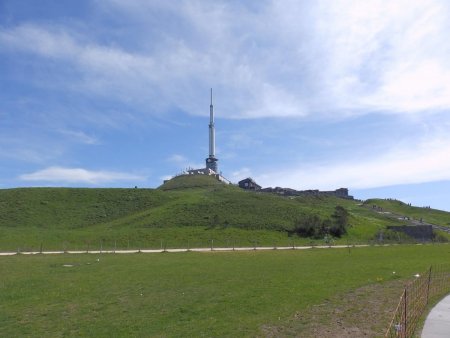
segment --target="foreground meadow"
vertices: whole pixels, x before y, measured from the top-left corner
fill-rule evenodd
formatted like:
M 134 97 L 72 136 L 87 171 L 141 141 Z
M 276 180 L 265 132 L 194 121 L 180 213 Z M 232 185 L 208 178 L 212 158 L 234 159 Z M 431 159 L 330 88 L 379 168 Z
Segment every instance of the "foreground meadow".
M 260 252 L 233 252 L 134 254 L 127 255 L 113 254 L 96 255 L 92 254 L 45 256 L 41 255 L 0 257 L 0 335 L 6 337 L 52 337 L 69 336 L 108 337 L 134 336 L 138 337 L 241 336 L 302 335 L 306 322 L 317 321 L 314 325 L 326 327 L 328 319 L 311 310 L 321 306 L 334 307 L 338 299 L 346 298 L 356 290 L 362 294 L 374 293 L 380 298 L 385 290 L 397 295 L 402 283 L 433 264 L 450 262 L 450 245 L 406 245 L 402 246 L 341 249 L 321 249 Z M 359 304 L 347 305 L 346 312 L 354 312 L 354 326 L 370 321 L 371 332 L 382 332 L 388 323 L 391 309 L 381 309 L 385 313 L 380 317 L 358 317 L 359 308 L 365 308 L 364 297 L 360 297 Z

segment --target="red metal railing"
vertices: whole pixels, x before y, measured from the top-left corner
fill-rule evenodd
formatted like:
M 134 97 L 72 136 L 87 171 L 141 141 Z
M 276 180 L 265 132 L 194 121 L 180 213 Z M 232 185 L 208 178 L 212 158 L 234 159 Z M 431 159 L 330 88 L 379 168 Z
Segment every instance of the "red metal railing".
M 450 266 L 444 266 L 432 266 L 424 273 L 420 275 L 418 274 L 415 279 L 405 286 L 398 305 L 396 309 L 392 320 L 386 333 L 385 337 L 397 337 L 401 338 L 412 337 L 419 321 L 431 298 L 444 295 L 450 291 Z

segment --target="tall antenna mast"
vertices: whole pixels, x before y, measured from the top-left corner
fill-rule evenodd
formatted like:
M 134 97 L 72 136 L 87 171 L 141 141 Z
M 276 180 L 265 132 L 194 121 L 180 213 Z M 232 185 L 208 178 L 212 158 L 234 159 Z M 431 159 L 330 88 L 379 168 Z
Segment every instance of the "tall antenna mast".
M 213 100 L 213 96 L 212 89 L 211 87 L 210 97 L 211 95 L 210 112 L 209 134 L 209 155 L 207 159 L 206 160 L 206 167 L 212 170 L 217 173 L 217 163 L 218 159 L 216 158 L 215 157 L 215 134 L 214 117 Z

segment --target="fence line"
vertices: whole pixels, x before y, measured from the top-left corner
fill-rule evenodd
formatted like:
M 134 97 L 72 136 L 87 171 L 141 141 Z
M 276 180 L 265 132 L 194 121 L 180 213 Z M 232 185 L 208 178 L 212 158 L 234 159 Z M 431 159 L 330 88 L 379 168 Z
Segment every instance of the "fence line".
M 252 251 L 275 250 L 299 250 L 322 249 L 348 249 L 350 254 L 352 248 L 358 248 L 367 247 L 370 245 L 364 244 L 358 245 L 336 245 L 332 246 L 328 245 L 304 246 L 251 246 L 243 247 L 239 246 L 227 247 L 215 247 L 211 245 L 210 247 L 167 248 L 164 246 L 159 249 L 117 249 L 115 248 L 111 249 L 99 248 L 101 249 L 76 250 L 32 251 L 23 251 L 19 250 L 15 251 L 0 251 L 0 256 L 22 255 L 47 254 L 112 254 L 116 253 L 121 254 L 144 253 L 187 252 L 208 252 L 219 251 L 223 252 L 228 251 Z
M 59 242 L 51 242 L 49 243 L 36 241 L 30 244 L 19 244 L 15 247 L 8 242 L 8 246 L 0 246 L 0 253 L 16 251 L 18 253 L 22 252 L 65 251 L 99 251 L 130 250 L 149 249 L 147 250 L 166 249 L 180 249 L 222 247 L 220 248 L 243 247 L 305 247 L 315 247 L 328 246 L 335 247 L 344 245 L 352 247 L 360 245 L 367 246 L 385 246 L 406 244 L 429 245 L 424 243 L 410 242 L 376 241 L 340 241 L 336 242 L 332 240 L 313 240 L 307 241 L 300 238 L 294 238 L 270 240 L 258 238 L 240 238 L 236 239 L 231 237 L 230 238 L 194 239 L 178 239 L 156 238 L 149 240 L 137 240 L 133 241 L 125 239 L 91 240 L 82 241 L 78 242 L 62 240 Z M 436 241 L 428 244 L 438 244 Z M 448 241 L 440 244 L 450 244 Z
M 431 299 L 444 294 L 450 292 L 450 266 L 446 265 L 440 265 L 436 266 L 432 266 L 421 275 L 417 274 L 415 279 L 405 286 L 392 320 L 386 333 L 385 337 L 397 337 L 401 338 L 412 337 L 419 321 Z

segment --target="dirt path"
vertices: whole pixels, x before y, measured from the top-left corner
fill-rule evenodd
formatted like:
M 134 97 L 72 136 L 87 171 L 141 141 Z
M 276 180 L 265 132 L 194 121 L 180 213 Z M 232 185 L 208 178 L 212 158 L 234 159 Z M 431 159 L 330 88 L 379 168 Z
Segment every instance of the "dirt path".
M 404 281 L 400 280 L 395 280 L 389 282 L 379 283 L 363 287 L 345 294 L 336 296 L 327 300 L 321 304 L 313 306 L 303 311 L 295 313 L 287 322 L 280 326 L 264 326 L 262 329 L 262 337 L 383 337 L 397 305 L 404 286 Z
M 128 254 L 143 253 L 184 252 L 222 252 L 239 251 L 284 250 L 298 250 L 321 249 L 339 249 L 363 247 L 368 247 L 368 244 L 360 244 L 358 245 L 337 245 L 327 246 L 323 245 L 313 246 L 299 246 L 277 247 L 238 247 L 234 248 L 228 247 L 206 248 L 193 248 L 189 249 L 183 248 L 161 249 L 149 249 L 127 250 L 100 250 L 78 251 L 69 250 L 67 251 L 41 251 L 0 252 L 0 256 L 10 256 L 19 254 L 24 255 L 34 255 L 41 254 L 45 255 L 68 254 Z M 386 244 L 381 246 L 390 246 Z

